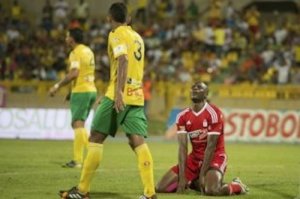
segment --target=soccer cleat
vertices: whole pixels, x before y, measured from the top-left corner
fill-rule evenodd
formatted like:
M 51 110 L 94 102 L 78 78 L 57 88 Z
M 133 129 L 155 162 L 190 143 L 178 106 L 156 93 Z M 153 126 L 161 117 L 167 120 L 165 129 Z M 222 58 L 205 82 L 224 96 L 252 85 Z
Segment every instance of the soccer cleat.
M 83 194 L 78 191 L 77 187 L 72 187 L 70 190 L 66 191 L 59 191 L 59 195 L 60 195 L 62 199 L 90 199 L 89 196 L 88 192 L 87 194 Z
M 155 194 L 150 197 L 144 196 L 146 195 L 142 195 L 138 198 L 141 199 L 157 199 L 157 196 Z
M 72 160 L 71 161 L 66 163 L 67 164 L 62 165 L 62 167 L 69 168 L 82 168 L 82 164 L 75 162 L 77 161 Z
M 249 192 L 250 189 L 249 189 L 247 185 L 243 184 L 239 177 L 237 177 L 233 179 L 232 182 L 233 183 L 239 184 L 241 188 L 241 194 L 245 194 Z

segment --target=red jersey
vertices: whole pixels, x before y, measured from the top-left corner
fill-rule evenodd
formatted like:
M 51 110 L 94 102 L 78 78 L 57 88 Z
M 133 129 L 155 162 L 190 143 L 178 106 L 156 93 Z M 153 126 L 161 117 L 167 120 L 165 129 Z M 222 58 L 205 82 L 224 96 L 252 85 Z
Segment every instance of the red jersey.
M 192 153 L 197 160 L 203 160 L 205 151 L 207 144 L 207 136 L 214 134 L 219 136 L 216 146 L 215 152 L 215 156 L 221 154 L 225 154 L 224 141 L 224 125 L 223 116 L 221 110 L 215 106 L 208 103 L 205 103 L 204 107 L 198 112 L 193 111 L 190 107 L 180 112 L 177 116 L 176 121 L 177 129 L 177 133 L 186 133 L 190 139 L 192 146 Z

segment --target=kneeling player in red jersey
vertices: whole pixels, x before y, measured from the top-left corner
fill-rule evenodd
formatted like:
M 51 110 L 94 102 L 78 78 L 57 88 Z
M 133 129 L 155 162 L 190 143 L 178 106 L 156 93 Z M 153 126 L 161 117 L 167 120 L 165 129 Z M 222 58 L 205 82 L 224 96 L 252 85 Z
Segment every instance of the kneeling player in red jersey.
M 206 101 L 208 90 L 207 85 L 201 82 L 196 82 L 191 88 L 191 99 L 193 103 L 192 107 L 184 110 L 177 115 L 176 123 L 177 127 L 177 133 L 179 144 L 179 156 L 178 165 L 172 167 L 161 179 L 156 188 L 157 192 L 169 193 L 174 192 L 182 193 L 187 188 L 194 189 L 200 191 L 205 195 L 219 196 L 245 194 L 248 190 L 247 186 L 242 183 L 238 178 L 227 184 L 223 183 L 223 177 L 225 173 L 227 162 L 227 156 L 225 152 L 224 141 L 224 125 L 222 113 L 220 109 Z M 191 142 L 192 148 L 191 154 L 187 155 L 188 149 L 188 136 Z

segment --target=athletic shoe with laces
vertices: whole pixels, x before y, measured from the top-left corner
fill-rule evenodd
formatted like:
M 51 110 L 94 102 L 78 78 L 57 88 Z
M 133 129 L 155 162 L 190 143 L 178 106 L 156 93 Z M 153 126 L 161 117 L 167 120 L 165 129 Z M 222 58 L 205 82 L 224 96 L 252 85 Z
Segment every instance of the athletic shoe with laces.
M 90 199 L 89 194 L 89 193 L 84 194 L 79 192 L 79 191 L 76 186 L 74 188 L 73 186 L 70 190 L 66 191 L 59 191 L 59 195 L 60 195 L 62 199 Z
M 241 194 L 245 194 L 249 192 L 250 190 L 247 185 L 243 184 L 241 180 L 239 180 L 241 179 L 237 177 L 233 179 L 232 182 L 235 183 L 239 184 L 241 188 Z
M 82 168 L 82 164 L 75 162 L 77 161 L 72 160 L 71 161 L 66 163 L 67 164 L 62 165 L 62 167 L 69 168 Z
M 150 196 L 152 197 L 148 197 L 144 195 L 142 195 L 138 198 L 141 199 L 157 199 L 157 196 L 155 195 Z

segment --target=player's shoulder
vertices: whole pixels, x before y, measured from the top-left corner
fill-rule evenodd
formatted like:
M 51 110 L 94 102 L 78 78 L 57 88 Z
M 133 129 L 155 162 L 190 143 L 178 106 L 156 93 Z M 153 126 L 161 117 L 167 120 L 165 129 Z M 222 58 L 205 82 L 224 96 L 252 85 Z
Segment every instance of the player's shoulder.
M 177 120 L 182 117 L 183 117 L 192 111 L 191 110 L 190 108 L 186 108 L 182 110 L 177 114 Z
M 109 36 L 113 38 L 123 36 L 126 31 L 126 26 L 120 26 L 115 29 L 110 31 L 110 32 Z
M 79 56 L 83 53 L 90 52 L 88 53 L 92 52 L 91 48 L 89 46 L 82 44 L 78 45 L 72 52 L 74 55 L 78 55 Z
M 207 103 L 207 107 L 205 108 L 209 108 L 219 112 L 221 112 L 221 109 L 217 106 L 216 105 L 211 103 Z
M 209 103 L 207 103 L 206 108 L 206 109 L 211 116 L 214 117 L 220 117 L 221 114 L 222 116 L 222 110 L 217 106 L 213 104 Z

